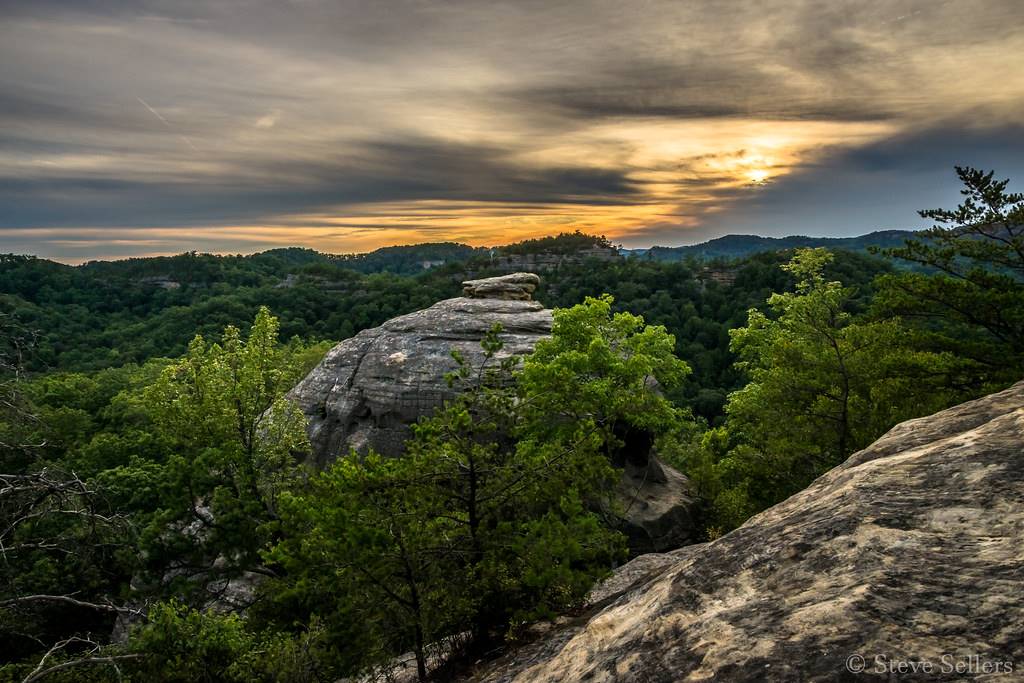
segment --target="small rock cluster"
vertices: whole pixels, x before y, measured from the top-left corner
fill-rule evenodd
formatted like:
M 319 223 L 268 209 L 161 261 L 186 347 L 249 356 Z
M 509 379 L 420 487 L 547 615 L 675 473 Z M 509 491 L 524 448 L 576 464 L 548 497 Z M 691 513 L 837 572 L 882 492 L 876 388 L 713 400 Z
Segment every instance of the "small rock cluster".
M 471 280 L 462 282 L 464 296 L 473 298 L 528 301 L 532 300 L 532 295 L 541 280 L 535 273 L 522 272 L 494 277 Z

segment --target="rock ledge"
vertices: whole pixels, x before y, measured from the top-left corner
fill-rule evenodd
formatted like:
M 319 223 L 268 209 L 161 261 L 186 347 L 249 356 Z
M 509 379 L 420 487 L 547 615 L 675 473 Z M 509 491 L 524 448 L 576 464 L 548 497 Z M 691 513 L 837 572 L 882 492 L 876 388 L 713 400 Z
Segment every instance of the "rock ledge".
M 717 680 L 734 682 L 895 680 L 876 663 L 930 662 L 932 673 L 899 675 L 900 681 L 1019 680 L 1024 666 L 1024 593 L 1020 589 L 1024 565 L 1024 390 L 1023 381 L 1002 392 L 902 424 L 795 495 L 715 541 L 666 555 L 637 558 L 595 591 L 595 612 L 556 628 L 533 643 L 481 667 L 472 681 L 527 683 L 641 681 L 656 683 Z M 849 660 L 866 666 L 859 678 L 846 667 Z

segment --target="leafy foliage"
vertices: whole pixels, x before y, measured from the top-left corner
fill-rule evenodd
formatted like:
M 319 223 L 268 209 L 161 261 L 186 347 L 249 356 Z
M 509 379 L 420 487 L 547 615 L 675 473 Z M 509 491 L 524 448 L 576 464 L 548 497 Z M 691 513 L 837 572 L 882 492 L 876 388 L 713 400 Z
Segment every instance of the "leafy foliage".
M 298 336 L 308 341 L 348 338 L 361 330 L 459 293 L 458 283 L 465 278 L 496 274 L 486 257 L 449 263 L 411 277 L 385 273 L 365 274 L 352 270 L 354 261 L 300 249 L 276 250 L 246 257 L 196 254 L 89 264 L 75 268 L 29 257 L 0 257 L 0 310 L 39 334 L 37 353 L 30 360 L 29 370 L 82 372 L 149 362 L 152 358 L 182 355 L 196 333 L 212 339 L 228 325 L 242 327 L 250 323 L 262 305 L 276 311 L 284 337 Z M 742 385 L 742 374 L 733 369 L 727 330 L 744 323 L 747 309 L 763 305 L 768 293 L 792 287 L 793 281 L 776 267 L 786 256 L 768 252 L 740 263 L 715 266 L 735 272 L 735 283 L 729 287 L 703 278 L 698 262 L 663 263 L 632 259 L 579 262 L 569 259 L 546 273 L 536 297 L 550 307 L 571 307 L 589 296 L 614 295 L 614 310 L 642 314 L 650 323 L 664 325 L 676 340 L 676 351 L 694 370 L 670 396 L 711 421 L 721 421 L 727 392 Z M 839 253 L 829 272 L 861 287 L 862 296 L 868 296 L 870 279 L 886 267 L 883 262 L 856 254 Z M 599 238 L 569 234 L 502 248 L 502 252 L 565 252 L 601 243 Z M 412 258 L 429 244 L 398 251 Z
M 149 559 L 162 572 L 169 566 L 178 569 L 177 579 L 193 580 L 198 573 L 208 579 L 257 565 L 257 552 L 269 539 L 271 524 L 277 517 L 277 497 L 303 475 L 293 454 L 309 450 L 303 414 L 282 395 L 308 370 L 310 357 L 297 341 L 279 345 L 277 320 L 264 307 L 257 315 L 247 339 L 243 341 L 239 329 L 228 326 L 220 343 L 209 344 L 199 335 L 191 342 L 187 355 L 165 369 L 142 397 L 160 435 L 169 442 L 172 453 L 162 471 L 165 489 L 161 512 L 152 519 L 145 535 Z
M 732 348 L 739 358 L 738 366 L 748 374 L 750 383 L 729 395 L 727 428 L 704 434 L 685 467 L 695 476 L 719 526 L 730 529 L 750 515 L 805 487 L 811 480 L 877 438 L 896 422 L 947 406 L 950 395 L 942 390 L 952 362 L 947 355 L 912 350 L 899 320 L 856 320 L 849 310 L 855 291 L 823 276 L 823 269 L 834 257 L 825 249 L 800 249 L 784 268 L 798 279 L 796 291 L 773 294 L 768 300 L 772 317 L 753 308 L 746 326 L 732 331 Z
M 365 254 L 353 254 L 336 257 L 331 259 L 334 263 L 362 273 L 376 273 L 417 274 L 443 264 L 461 263 L 482 255 L 485 249 L 452 242 L 442 242 L 413 245 L 384 247 Z
M 647 326 L 642 317 L 624 312 L 612 314 L 613 297 L 606 295 L 599 298 L 587 298 L 583 304 L 555 311 L 551 338 L 539 341 L 534 352 L 525 363 L 520 380 L 524 392 L 529 398 L 524 407 L 530 421 L 530 437 L 538 443 L 561 441 L 584 427 L 597 430 L 601 437 L 607 458 L 621 466 L 627 456 L 623 447 L 639 445 L 626 440 L 667 433 L 687 421 L 687 415 L 671 404 L 656 387 L 676 387 L 690 371 L 688 366 L 674 355 L 675 339 L 661 326 Z M 652 444 L 642 444 L 644 457 Z
M 324 630 L 316 620 L 293 636 L 271 631 L 254 631 L 240 615 L 198 610 L 174 601 L 154 605 L 148 612 L 145 623 L 135 631 L 125 651 L 130 659 L 120 666 L 131 680 L 146 681 L 158 680 L 173 683 L 207 682 L 212 683 L 326 683 L 337 680 L 337 672 L 325 665 L 331 646 L 326 642 Z
M 951 350 L 971 363 L 972 384 L 984 390 L 1018 379 L 1024 370 L 1024 193 L 1007 193 L 1008 180 L 994 180 L 994 173 L 958 166 L 956 172 L 963 184 L 964 201 L 953 210 L 939 209 L 921 211 L 919 215 L 936 221 L 936 225 L 902 247 L 885 252 L 890 256 L 926 267 L 930 273 L 903 273 L 884 278 L 876 306 L 884 314 L 896 314 L 915 324 L 923 345 Z
M 71 473 L 45 468 L 25 474 L 0 474 L 0 644 L 4 653 L 13 660 L 36 650 L 39 642 L 52 642 L 97 630 L 108 630 L 120 610 L 111 603 L 110 597 L 119 595 L 135 564 L 135 545 L 126 516 L 110 507 L 97 490 Z
M 108 370 L 92 375 L 57 372 L 20 387 L 33 411 L 31 423 L 24 431 L 33 445 L 30 459 L 5 457 L 5 464 L 21 468 L 0 476 L 0 544 L 5 560 L 0 568 L 0 630 L 6 650 L 13 657 L 34 651 L 40 642 L 57 644 L 51 662 L 97 646 L 93 633 L 110 633 L 115 618 L 136 612 L 125 599 L 139 600 L 155 593 L 203 596 L 213 580 L 253 569 L 273 519 L 277 493 L 301 477 L 291 451 L 305 448 L 304 421 L 281 396 L 323 351 L 293 341 L 284 346 L 277 342 L 277 321 L 262 309 L 245 340 L 237 329 L 227 328 L 221 343 L 209 344 L 197 337 L 182 360 Z M 157 581 L 147 587 L 138 571 L 147 567 Z
M 151 358 L 180 356 L 196 334 L 215 338 L 228 324 L 241 328 L 251 322 L 262 305 L 276 311 L 284 337 L 299 336 L 307 340 L 339 339 L 457 293 L 459 284 L 441 273 L 429 273 L 421 279 L 377 274 L 364 275 L 342 267 L 320 253 L 315 260 L 285 258 L 277 251 L 245 257 L 194 254 L 93 264 L 71 267 L 31 257 L 0 256 L 0 309 L 28 329 L 39 331 L 36 350 L 26 369 L 37 372 L 48 370 L 87 371 L 144 362 Z M 303 273 L 319 263 L 328 276 Z
M 544 253 L 567 254 L 594 247 L 611 248 L 611 243 L 603 236 L 592 236 L 577 230 L 571 233 L 561 233 L 557 235 L 531 239 L 502 247 L 500 251 L 505 254 L 519 254 Z

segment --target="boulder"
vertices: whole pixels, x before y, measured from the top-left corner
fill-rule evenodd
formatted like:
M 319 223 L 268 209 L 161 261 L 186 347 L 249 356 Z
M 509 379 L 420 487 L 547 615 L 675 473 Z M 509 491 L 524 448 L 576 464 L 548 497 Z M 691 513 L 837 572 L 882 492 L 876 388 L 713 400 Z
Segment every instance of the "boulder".
M 653 553 L 676 548 L 695 540 L 695 533 L 699 526 L 696 518 L 697 502 L 687 478 L 646 450 L 627 460 L 622 467 L 622 475 L 618 484 L 617 497 L 624 508 L 617 527 L 626 535 L 631 553 Z
M 462 282 L 464 296 L 472 298 L 481 298 L 528 301 L 532 299 L 532 295 L 541 280 L 535 273 L 518 272 L 512 274 L 472 280 Z
M 715 541 L 669 554 L 636 558 L 595 590 L 592 610 L 514 652 L 484 665 L 471 678 L 476 681 L 556 682 L 566 680 L 672 682 L 682 681 L 1015 680 L 1024 668 L 1024 592 L 1020 591 L 1024 568 L 1024 386 L 1023 381 L 1005 391 L 923 418 L 903 423 L 802 491 Z
M 551 334 L 551 311 L 534 301 L 460 297 L 441 301 L 428 308 L 387 321 L 379 327 L 365 330 L 335 346 L 288 395 L 305 413 L 315 464 L 322 467 L 354 450 L 364 455 L 370 448 L 383 455 L 397 457 L 403 453 L 405 440 L 411 435 L 411 427 L 421 416 L 429 415 L 454 395 L 444 376 L 458 367 L 451 354 L 457 350 L 473 368 L 485 360 L 479 342 L 495 323 L 502 324 L 504 347 L 497 357 L 530 354 L 537 340 Z

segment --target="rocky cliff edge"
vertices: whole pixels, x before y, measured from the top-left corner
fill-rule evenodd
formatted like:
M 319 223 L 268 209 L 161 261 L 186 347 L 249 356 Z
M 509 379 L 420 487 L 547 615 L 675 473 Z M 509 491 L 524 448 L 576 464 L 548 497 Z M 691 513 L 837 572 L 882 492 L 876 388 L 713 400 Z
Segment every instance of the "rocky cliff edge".
M 471 679 L 490 682 L 639 681 L 650 683 L 689 681 L 1020 680 L 1024 677 L 1024 454 L 1024 385 L 1024 381 L 1002 392 L 898 426 L 799 493 L 715 541 L 664 555 L 642 556 L 620 569 L 596 594 L 592 613 L 554 629 L 532 644 L 483 666 Z

